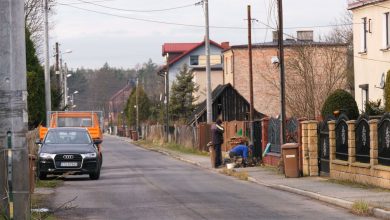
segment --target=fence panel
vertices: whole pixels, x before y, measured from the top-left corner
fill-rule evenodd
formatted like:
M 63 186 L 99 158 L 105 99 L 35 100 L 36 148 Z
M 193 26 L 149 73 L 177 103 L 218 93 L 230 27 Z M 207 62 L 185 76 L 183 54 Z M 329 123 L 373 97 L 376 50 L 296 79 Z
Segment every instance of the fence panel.
M 356 123 L 355 130 L 355 136 L 356 156 L 356 161 L 364 163 L 369 163 L 370 161 L 370 131 L 369 122 L 368 124 L 369 117 L 366 115 L 360 115 Z
M 382 165 L 390 165 L 390 113 L 386 113 L 381 119 L 378 125 L 378 163 Z
M 348 128 L 347 121 L 349 120 L 346 115 L 342 114 L 343 115 L 340 115 L 338 119 L 337 118 L 335 133 L 336 131 L 336 159 L 348 161 Z

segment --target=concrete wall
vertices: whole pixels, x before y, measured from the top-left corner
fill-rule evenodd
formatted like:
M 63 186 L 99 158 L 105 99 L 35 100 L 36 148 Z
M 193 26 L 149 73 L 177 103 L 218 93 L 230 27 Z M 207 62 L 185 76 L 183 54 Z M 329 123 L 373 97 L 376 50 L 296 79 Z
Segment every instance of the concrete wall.
M 379 2 L 374 5 L 369 5 L 352 10 L 353 14 L 354 61 L 355 81 L 355 99 L 361 111 L 363 108 L 363 104 L 362 89 L 358 86 L 364 84 L 369 84 L 369 100 L 377 101 L 377 99 L 383 99 L 383 89 L 377 88 L 380 84 L 382 74 L 386 74 L 389 69 L 390 71 L 390 51 L 387 47 L 383 45 L 384 31 L 384 24 L 383 15 L 390 11 L 390 1 L 385 1 L 383 2 Z M 370 29 L 367 35 L 367 52 L 361 52 L 361 44 L 362 18 L 367 17 L 367 21 L 371 18 Z

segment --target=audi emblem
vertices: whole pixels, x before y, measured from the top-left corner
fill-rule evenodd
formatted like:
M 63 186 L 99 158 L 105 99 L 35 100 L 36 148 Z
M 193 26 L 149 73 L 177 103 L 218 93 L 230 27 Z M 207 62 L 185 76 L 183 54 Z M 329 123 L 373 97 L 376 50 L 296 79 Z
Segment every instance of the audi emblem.
M 63 159 L 69 159 L 67 160 L 72 159 L 74 158 L 74 155 L 65 155 L 64 154 Z

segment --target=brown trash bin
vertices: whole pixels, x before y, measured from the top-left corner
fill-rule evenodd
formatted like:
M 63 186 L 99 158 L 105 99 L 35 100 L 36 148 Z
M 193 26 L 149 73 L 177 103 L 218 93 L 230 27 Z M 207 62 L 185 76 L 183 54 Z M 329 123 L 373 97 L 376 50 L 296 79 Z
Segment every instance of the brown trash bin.
M 132 131 L 132 140 L 134 141 L 138 141 L 138 135 L 137 131 Z
M 211 162 L 211 166 L 212 168 L 216 168 L 215 165 L 215 156 L 216 154 L 215 149 L 212 143 L 210 141 L 207 145 L 207 146 L 209 149 Z
M 296 143 L 288 143 L 282 145 L 282 153 L 284 165 L 285 177 L 289 178 L 289 177 L 293 178 L 297 178 L 300 176 L 299 167 L 299 145 Z

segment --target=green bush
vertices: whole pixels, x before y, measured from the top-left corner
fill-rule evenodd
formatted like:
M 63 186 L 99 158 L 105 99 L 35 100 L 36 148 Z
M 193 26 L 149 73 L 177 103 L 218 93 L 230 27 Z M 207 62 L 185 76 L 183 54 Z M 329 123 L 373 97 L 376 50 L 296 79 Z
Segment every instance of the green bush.
M 390 73 L 389 75 L 390 71 L 390 69 L 387 73 L 386 78 L 384 90 L 384 99 L 385 109 L 383 109 L 387 112 L 390 112 Z
M 384 107 L 381 106 L 381 100 L 379 99 L 376 101 L 368 101 L 365 106 L 365 113 L 370 116 L 374 116 L 383 115 L 385 112 Z
M 357 104 L 355 100 L 351 94 L 344 90 L 339 89 L 335 91 L 326 99 L 326 100 L 322 108 L 321 113 L 324 118 L 328 115 L 333 115 L 334 111 L 338 111 L 347 115 L 349 119 L 354 120 L 352 119 L 357 119 L 359 115 Z

